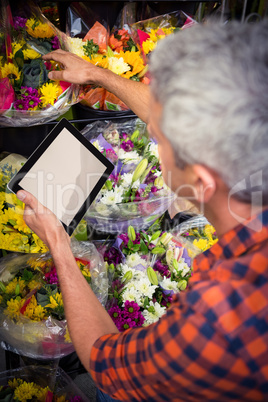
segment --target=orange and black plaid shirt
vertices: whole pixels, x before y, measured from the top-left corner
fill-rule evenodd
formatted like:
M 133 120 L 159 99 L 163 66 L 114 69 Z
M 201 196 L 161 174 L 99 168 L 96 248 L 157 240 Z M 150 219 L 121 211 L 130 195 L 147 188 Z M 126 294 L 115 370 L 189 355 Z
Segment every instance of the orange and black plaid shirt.
M 188 291 L 178 294 L 166 314 L 156 323 L 144 328 L 130 329 L 122 333 L 103 336 L 96 341 L 91 352 L 91 374 L 98 387 L 114 398 L 126 401 L 225 401 L 268 401 L 268 209 L 252 220 L 248 226 L 240 225 L 226 234 L 211 248 L 197 258 L 194 263 L 194 274 L 190 282 Z M 256 232 L 251 229 L 252 224 L 262 224 L 262 231 Z

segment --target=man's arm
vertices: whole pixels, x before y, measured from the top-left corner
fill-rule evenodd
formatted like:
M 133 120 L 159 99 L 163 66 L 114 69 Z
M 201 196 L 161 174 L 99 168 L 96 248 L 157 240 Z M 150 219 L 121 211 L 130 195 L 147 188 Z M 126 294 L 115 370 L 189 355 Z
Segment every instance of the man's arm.
M 68 324 L 70 335 L 76 351 L 84 367 L 89 371 L 90 357 L 91 349 L 95 341 L 101 336 L 106 334 L 117 333 L 118 331 L 112 320 L 100 303 L 85 279 L 76 263 L 70 247 L 70 240 L 64 229 L 54 214 L 40 204 L 35 197 L 25 191 L 19 191 L 18 196 L 25 204 L 25 208 L 24 219 L 26 223 L 45 243 L 49 248 L 56 267 L 63 299 L 65 312 Z
M 122 77 L 108 70 L 96 66 L 71 53 L 60 50 L 57 50 L 42 57 L 45 61 L 53 60 L 61 64 L 64 70 L 59 71 L 54 71 L 49 73 L 49 78 L 55 80 L 67 81 L 76 84 L 94 84 L 103 87 L 118 97 L 139 117 L 146 123 L 148 122 L 149 99 L 150 91 L 148 85 L 128 79 Z

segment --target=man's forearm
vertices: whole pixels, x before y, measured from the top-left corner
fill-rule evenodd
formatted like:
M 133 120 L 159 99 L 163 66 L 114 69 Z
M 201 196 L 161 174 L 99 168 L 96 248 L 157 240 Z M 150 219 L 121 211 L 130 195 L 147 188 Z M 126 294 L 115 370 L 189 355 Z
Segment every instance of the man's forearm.
M 97 339 L 104 334 L 113 333 L 117 333 L 118 331 L 110 317 L 98 300 L 85 279 L 76 263 L 69 245 L 67 243 L 58 245 L 50 245 L 50 249 L 57 271 L 64 303 L 64 307 L 69 329 L 70 335 L 76 351 L 84 367 L 89 371 L 90 355 L 92 346 Z
M 109 70 L 98 68 L 98 71 L 95 71 L 94 82 L 98 85 L 103 87 L 114 94 L 122 101 L 140 118 L 145 122 L 148 123 L 149 101 L 150 93 L 149 86 L 139 82 L 124 78 L 120 76 L 115 74 Z

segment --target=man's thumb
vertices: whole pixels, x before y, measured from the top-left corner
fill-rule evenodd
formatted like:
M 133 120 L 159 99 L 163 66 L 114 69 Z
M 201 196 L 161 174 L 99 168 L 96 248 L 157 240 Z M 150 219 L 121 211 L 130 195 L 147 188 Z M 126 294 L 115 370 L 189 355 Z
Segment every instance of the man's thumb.
M 24 190 L 19 190 L 21 191 L 18 191 L 16 195 L 19 200 L 24 201 L 27 195 L 26 192 L 22 191 Z

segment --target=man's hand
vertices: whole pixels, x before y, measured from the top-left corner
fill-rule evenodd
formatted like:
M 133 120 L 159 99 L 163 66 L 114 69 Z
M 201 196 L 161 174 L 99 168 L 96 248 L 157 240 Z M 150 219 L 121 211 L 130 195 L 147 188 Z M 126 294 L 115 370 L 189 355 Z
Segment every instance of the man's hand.
M 43 56 L 43 60 L 48 61 L 52 60 L 61 64 L 63 70 L 59 71 L 53 71 L 49 73 L 48 77 L 53 80 L 66 81 L 75 84 L 86 84 L 95 83 L 100 68 L 72 53 L 68 52 L 58 49 Z
M 38 202 L 36 198 L 31 194 L 23 190 L 17 192 L 17 196 L 21 201 L 25 203 L 24 218 L 25 222 L 49 248 L 56 246 L 60 242 L 70 242 L 69 236 L 64 229 L 62 225 L 55 215 L 48 209 Z

